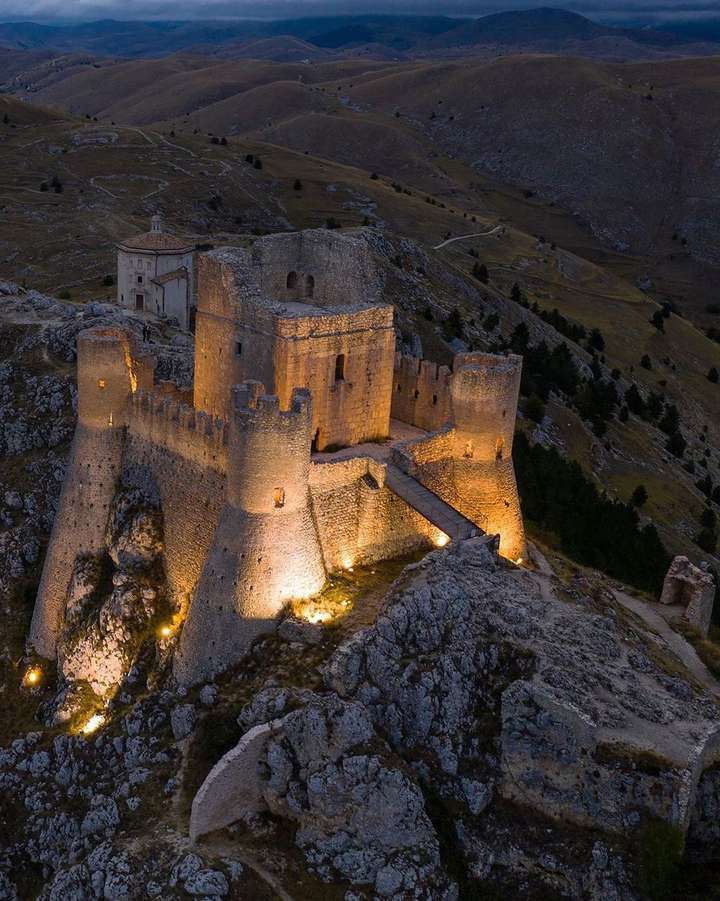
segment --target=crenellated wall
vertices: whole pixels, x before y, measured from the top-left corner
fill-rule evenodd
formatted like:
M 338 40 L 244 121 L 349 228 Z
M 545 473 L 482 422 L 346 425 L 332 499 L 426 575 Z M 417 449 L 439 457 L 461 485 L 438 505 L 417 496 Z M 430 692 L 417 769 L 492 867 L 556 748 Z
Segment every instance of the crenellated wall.
M 451 420 L 452 413 L 450 391 L 451 372 L 449 367 L 411 356 L 395 353 L 394 378 L 392 397 L 392 417 L 428 431 L 436 431 Z
M 318 594 L 327 579 L 318 535 L 312 516 L 309 483 L 312 414 L 309 391 L 297 388 L 287 411 L 281 408 L 277 397 L 264 395 L 264 386 L 257 382 L 246 382 L 235 390 L 235 403 L 230 425 L 227 483 L 225 502 L 198 586 L 189 609 L 174 662 L 174 672 L 181 682 L 197 682 L 242 659 L 256 637 L 273 629 L 279 614 L 290 600 Z
M 278 614 L 291 599 L 316 595 L 330 572 L 399 555 L 439 540 L 440 530 L 386 486 L 387 464 L 400 468 L 484 530 L 500 536 L 500 553 L 515 560 L 525 555 L 524 536 L 511 455 L 522 359 L 475 353 L 456 355 L 452 369 L 394 353 L 393 308 L 373 302 L 377 284 L 362 241 L 321 233 L 303 237 L 273 236 L 251 251 L 227 248 L 201 257 L 193 403 L 169 383 L 153 384 L 154 359 L 142 353 L 131 334 L 120 329 L 90 329 L 78 338 L 78 424 L 33 617 L 29 643 L 40 655 L 53 658 L 64 619 L 70 577 L 77 555 L 103 553 L 110 507 L 120 482 L 141 488 L 161 506 L 164 525 L 164 565 L 181 635 L 173 666 L 180 682 L 196 682 L 241 659 L 255 637 L 274 628 Z M 355 456 L 311 454 L 334 445 L 352 446 L 388 437 L 391 414 L 424 432 L 391 448 L 358 449 Z M 303 285 L 283 288 L 283 271 L 292 263 L 296 275 L 315 274 L 300 301 L 289 296 Z

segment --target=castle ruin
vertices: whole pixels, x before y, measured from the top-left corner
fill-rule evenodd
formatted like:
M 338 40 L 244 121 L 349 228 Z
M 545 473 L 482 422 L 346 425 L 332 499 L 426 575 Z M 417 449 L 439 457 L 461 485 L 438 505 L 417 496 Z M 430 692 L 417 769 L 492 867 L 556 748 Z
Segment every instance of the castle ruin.
M 257 636 L 274 628 L 280 611 L 292 600 L 316 596 L 332 572 L 484 532 L 498 535 L 500 554 L 517 561 L 525 555 L 524 534 L 511 456 L 522 358 L 476 353 L 457 354 L 452 368 L 396 354 L 392 306 L 382 303 L 380 278 L 367 244 L 358 236 L 316 230 L 258 238 L 250 249 L 225 248 L 200 256 L 193 401 L 167 383 L 154 384 L 154 361 L 125 329 L 93 328 L 78 337 L 78 424 L 36 603 L 28 644 L 41 657 L 54 659 L 65 616 L 69 581 L 77 557 L 99 552 L 118 483 L 136 486 L 158 500 L 164 519 L 164 563 L 180 632 L 173 668 L 179 681 L 188 684 L 208 678 L 240 659 Z

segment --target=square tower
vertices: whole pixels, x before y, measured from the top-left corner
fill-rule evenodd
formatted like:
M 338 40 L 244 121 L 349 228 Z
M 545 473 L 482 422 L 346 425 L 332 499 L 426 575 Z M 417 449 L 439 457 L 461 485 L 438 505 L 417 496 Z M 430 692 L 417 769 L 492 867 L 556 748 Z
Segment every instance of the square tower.
M 199 294 L 195 346 L 194 406 L 226 419 L 231 409 L 231 387 L 251 378 L 262 382 L 287 410 L 294 388 L 309 388 L 313 402 L 312 445 L 316 451 L 386 438 L 389 433 L 395 339 L 392 306 L 380 304 L 380 279 L 366 243 L 357 237 L 316 230 L 270 236 L 256 241 L 251 250 L 225 248 L 202 256 L 199 269 Z

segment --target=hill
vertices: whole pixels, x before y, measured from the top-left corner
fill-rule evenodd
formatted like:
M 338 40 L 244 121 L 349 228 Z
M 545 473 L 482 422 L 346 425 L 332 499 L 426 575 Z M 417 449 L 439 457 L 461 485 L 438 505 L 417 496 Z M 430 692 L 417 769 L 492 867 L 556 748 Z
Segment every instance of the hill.
M 392 262 L 388 291 L 398 308 L 398 323 L 407 345 L 431 358 L 450 361 L 454 339 L 479 348 L 518 340 L 517 329 L 527 328 L 531 345 L 569 343 L 581 373 L 588 373 L 587 335 L 595 328 L 604 336 L 603 372 L 616 371 L 618 398 L 635 382 L 644 398 L 658 392 L 681 412 L 680 425 L 688 446 L 682 459 L 666 452 L 667 435 L 657 428 L 658 419 L 619 421 L 617 405 L 600 432 L 592 407 L 548 395 L 543 434 L 592 472 L 604 488 L 626 500 L 639 480 L 650 493 L 648 508 L 670 548 L 692 553 L 704 496 L 695 484 L 706 470 L 713 484 L 719 483 L 718 387 L 706 378 L 710 368 L 720 366 L 720 349 L 684 318 L 671 314 L 661 333 L 649 321 L 659 308 L 653 298 L 633 285 L 638 262 L 617 253 L 606 266 L 588 261 L 588 256 L 603 257 L 602 244 L 555 207 L 555 229 L 585 244 L 585 255 L 532 236 L 520 222 L 526 209 L 549 218 L 548 210 L 517 192 L 477 191 L 473 170 L 448 156 L 429 160 L 404 123 L 381 125 L 371 117 L 342 118 L 312 111 L 297 120 L 297 136 L 339 156 L 343 146 L 375 146 L 388 167 L 405 167 L 403 180 L 317 155 L 309 145 L 292 149 L 276 143 L 291 138 L 292 119 L 285 134 L 270 128 L 271 143 L 256 136 L 229 137 L 225 146 L 203 135 L 157 128 L 39 118 L 37 122 L 0 129 L 5 172 L 0 240 L 0 276 L 40 289 L 69 294 L 75 302 L 113 298 L 115 289 L 104 282 L 114 271 L 114 242 L 146 228 L 150 215 L 160 210 L 171 228 L 199 245 L 249 242 L 255 232 L 305 227 L 375 225 L 383 255 Z M 487 285 L 474 280 L 471 272 L 479 259 L 489 268 Z M 557 327 L 544 319 L 555 307 L 568 320 Z M 511 299 L 515 282 L 534 311 Z M 502 208 L 505 222 L 500 234 L 493 230 Z M 573 337 L 572 322 L 582 327 L 585 338 Z M 695 475 L 681 468 L 692 459 Z M 647 354 L 651 369 L 638 365 Z M 34 107 L 27 107 L 27 117 L 39 115 Z
M 676 34 L 669 29 L 621 28 L 599 24 L 578 14 L 550 7 L 485 15 L 477 18 L 407 15 L 384 15 L 324 16 L 277 20 L 169 21 L 101 21 L 63 26 L 48 26 L 28 22 L 0 24 L 0 47 L 18 50 L 53 50 L 58 54 L 85 52 L 99 56 L 156 57 L 179 52 L 189 52 L 245 58 L 256 41 L 269 41 L 255 47 L 256 58 L 320 58 L 329 54 L 339 57 L 361 46 L 366 56 L 372 49 L 383 59 L 391 53 L 416 57 L 475 52 L 478 44 L 503 52 L 510 46 L 517 50 L 542 49 L 616 58 L 640 58 L 662 52 L 682 56 L 705 52 L 714 32 L 697 32 L 687 28 Z

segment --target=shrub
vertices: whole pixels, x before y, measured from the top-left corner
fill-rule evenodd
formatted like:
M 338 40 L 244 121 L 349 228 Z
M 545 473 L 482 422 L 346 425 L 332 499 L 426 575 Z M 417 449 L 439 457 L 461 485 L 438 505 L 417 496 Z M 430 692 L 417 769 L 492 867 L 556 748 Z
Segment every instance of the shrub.
M 662 901 L 681 897 L 682 893 L 680 884 L 682 859 L 684 852 L 684 837 L 681 829 L 662 820 L 652 819 L 644 825 L 638 835 L 638 873 L 640 890 L 652 901 Z
M 296 178 L 293 185 L 293 189 L 296 191 L 301 191 L 303 186 L 301 180 L 298 178 Z
M 483 263 L 475 263 L 473 267 L 473 276 L 479 281 L 484 284 L 487 284 L 489 281 L 489 272 L 486 265 Z
M 652 370 L 652 363 L 649 355 L 646 354 L 642 356 L 640 361 L 640 365 L 644 368 L 648 370 Z
M 524 405 L 524 413 L 528 418 L 537 423 L 542 422 L 545 414 L 545 405 L 542 399 L 536 394 L 532 394 L 526 401 Z
M 710 382 L 716 384 L 720 381 L 720 378 L 717 367 L 711 367 L 708 372 L 707 377 Z
M 686 441 L 678 430 L 670 435 L 666 444 L 666 448 L 670 453 L 679 458 L 683 457 L 686 447 Z
M 639 484 L 633 491 L 630 501 L 631 505 L 637 508 L 641 507 L 648 501 L 648 494 L 643 484 Z

